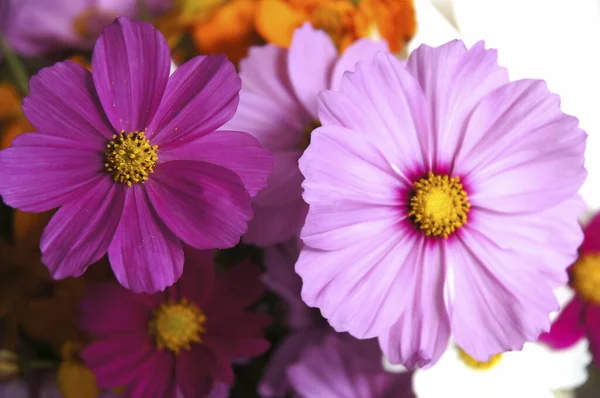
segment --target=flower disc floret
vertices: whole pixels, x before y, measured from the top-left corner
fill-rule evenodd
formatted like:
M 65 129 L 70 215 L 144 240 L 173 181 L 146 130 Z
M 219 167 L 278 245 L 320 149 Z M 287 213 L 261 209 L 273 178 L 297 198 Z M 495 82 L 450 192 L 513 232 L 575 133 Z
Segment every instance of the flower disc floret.
M 158 145 L 151 145 L 144 132 L 137 131 L 128 133 L 122 132 L 118 135 L 113 135 L 113 139 L 107 144 L 105 169 L 113 174 L 114 181 L 124 183 L 130 186 L 134 183 L 142 183 L 148 180 L 148 175 L 153 173 L 158 159 Z
M 166 348 L 178 355 L 181 349 L 189 350 L 192 343 L 202 343 L 201 337 L 205 330 L 206 317 L 197 305 L 186 300 L 186 298 L 178 302 L 170 302 L 164 303 L 155 311 L 152 319 L 149 324 L 150 332 L 155 338 L 156 344 L 158 348 Z

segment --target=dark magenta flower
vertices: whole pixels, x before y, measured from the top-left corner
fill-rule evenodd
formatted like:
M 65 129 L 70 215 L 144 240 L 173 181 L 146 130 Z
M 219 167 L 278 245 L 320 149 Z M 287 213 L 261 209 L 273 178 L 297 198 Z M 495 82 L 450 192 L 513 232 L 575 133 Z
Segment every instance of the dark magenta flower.
M 579 257 L 570 269 L 570 285 L 576 293 L 553 323 L 549 333 L 542 334 L 539 340 L 548 344 L 554 349 L 563 349 L 573 346 L 581 339 L 585 337 L 589 339 L 591 351 L 596 365 L 600 367 L 600 213 L 596 213 L 584 230 L 584 240 L 580 248 Z
M 214 131 L 232 117 L 237 107 L 240 82 L 233 65 L 223 56 L 199 56 L 184 64 L 169 78 L 170 54 L 166 39 L 151 25 L 121 17 L 106 28 L 95 47 L 92 60 L 92 73 L 72 62 L 62 62 L 41 71 L 30 82 L 31 95 L 24 100 L 23 111 L 38 132 L 23 134 L 13 141 L 12 147 L 0 152 L 0 194 L 8 205 L 29 212 L 40 212 L 60 207 L 48 225 L 41 239 L 42 260 L 54 278 L 78 276 L 107 253 L 114 273 L 121 284 L 137 292 L 155 292 L 173 284 L 182 274 L 184 258 L 181 241 L 198 249 L 225 248 L 235 246 L 252 216 L 250 200 L 264 186 L 272 165 L 271 155 L 249 134 L 235 131 Z
M 123 397 L 132 398 L 163 397 L 197 398 L 206 396 L 211 390 L 214 397 L 225 396 L 224 386 L 218 384 L 230 385 L 235 381 L 230 361 L 253 357 L 266 351 L 270 345 L 263 335 L 263 329 L 271 322 L 268 315 L 246 311 L 265 291 L 259 279 L 260 269 L 249 264 L 240 264 L 215 277 L 212 251 L 186 250 L 186 260 L 189 264 L 179 282 L 162 293 L 149 294 L 137 294 L 112 284 L 95 285 L 91 287 L 81 306 L 81 327 L 98 340 L 82 350 L 81 355 L 89 369 L 95 374 L 98 385 L 107 388 L 125 386 Z

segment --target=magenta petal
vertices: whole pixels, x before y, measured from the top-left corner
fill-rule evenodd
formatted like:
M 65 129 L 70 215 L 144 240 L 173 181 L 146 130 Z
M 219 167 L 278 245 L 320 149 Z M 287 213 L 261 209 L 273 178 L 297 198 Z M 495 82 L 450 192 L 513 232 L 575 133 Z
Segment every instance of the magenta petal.
M 305 222 L 308 206 L 301 197 L 296 200 L 281 206 L 262 206 L 255 203 L 253 207 L 255 215 L 253 219 L 248 223 L 248 230 L 242 239 L 246 243 L 256 245 L 262 247 L 266 247 L 299 237 L 301 229 Z
M 237 108 L 239 98 L 238 93 L 241 87 L 241 81 L 236 73 L 234 65 L 224 56 L 207 55 L 196 57 L 180 66 L 169 79 L 160 107 L 148 129 L 153 144 L 159 145 L 173 143 L 183 140 L 192 140 L 214 131 L 232 118 Z
M 183 250 L 178 239 L 163 223 L 151 207 L 145 187 L 135 184 L 128 188 L 121 220 L 108 250 L 109 259 L 116 278 L 123 286 L 137 293 L 142 292 L 150 293 L 163 290 L 168 286 L 172 285 L 181 277 L 184 259 Z
M 273 158 L 269 151 L 263 148 L 256 139 L 247 133 L 234 131 L 216 131 L 190 142 L 160 151 L 160 162 L 166 162 L 173 160 L 195 160 L 218 165 L 234 172 L 240 177 L 252 197 L 267 185 L 267 177 L 273 169 Z
M 84 141 L 93 143 L 95 148 L 103 148 L 115 132 L 107 119 L 101 106 L 93 84 L 92 75 L 83 67 L 71 61 L 65 61 L 43 69 L 30 80 L 30 95 L 23 100 L 23 110 L 28 119 L 37 130 L 44 133 L 68 138 L 72 141 Z
M 556 349 L 564 349 L 572 346 L 585 336 L 585 304 L 580 298 L 576 296 L 565 307 L 552 325 L 550 332 L 544 333 L 540 336 L 539 341 L 547 344 Z
M 588 305 L 585 310 L 585 323 L 587 336 L 590 342 L 590 349 L 592 353 L 594 362 L 598 366 L 600 366 L 600 307 L 595 305 Z
M 326 31 L 316 30 L 307 22 L 301 27 L 295 30 L 288 52 L 288 69 L 291 82 L 298 99 L 313 118 L 317 120 L 317 104 L 319 91 L 329 88 L 333 66 L 338 54 L 335 46 Z
M 264 338 L 264 330 L 271 322 L 271 317 L 266 314 L 247 312 L 243 312 L 226 319 L 219 320 L 215 323 L 207 323 L 206 343 L 217 352 L 231 359 L 239 359 L 251 357 L 259 355 L 267 351 L 270 345 L 269 341 Z
M 176 290 L 181 297 L 186 297 L 188 300 L 196 302 L 202 309 L 213 291 L 215 267 L 214 264 L 215 251 L 211 250 L 200 250 L 194 249 L 186 245 L 183 245 L 185 260 L 185 267 L 181 278 L 176 286 L 172 290 Z
M 142 301 L 138 300 L 136 294 L 113 283 L 98 283 L 86 285 L 86 295 L 80 303 L 80 312 L 79 325 L 82 330 L 86 331 L 97 338 L 108 338 L 115 337 L 121 334 L 147 331 L 149 317 L 153 308 L 145 306 Z
M 21 139 L 16 140 L 13 146 L 0 152 L 0 194 L 6 204 L 24 211 L 39 212 L 52 209 L 74 200 L 87 192 L 99 177 L 103 177 L 104 171 L 104 157 L 102 152 L 94 152 L 89 149 L 70 148 L 65 138 L 36 133 L 32 133 Z
M 585 236 L 581 248 L 582 253 L 586 254 L 587 253 L 600 252 L 600 213 L 596 213 L 585 228 Z
M 247 228 L 247 222 L 252 216 L 250 197 L 238 176 L 232 171 L 210 163 L 189 161 L 173 161 L 158 165 L 146 185 L 149 198 L 162 221 L 185 243 L 198 249 L 226 248 L 235 246 Z
M 207 317 L 226 317 L 234 313 L 240 312 L 260 298 L 265 291 L 265 287 L 259 279 L 260 271 L 259 267 L 246 262 L 230 268 L 227 272 L 220 274 L 215 283 L 209 302 L 206 303 L 205 310 Z
M 363 38 L 353 43 L 344 51 L 335 64 L 331 78 L 331 90 L 338 90 L 341 86 L 342 78 L 345 72 L 353 72 L 355 68 L 355 64 L 359 61 L 373 59 L 378 52 L 388 52 L 389 48 L 387 42 L 384 40 L 374 41 L 368 38 Z
M 178 398 L 176 394 L 177 388 L 175 366 L 175 359 L 171 352 L 167 350 L 159 350 L 153 354 L 151 358 L 142 365 L 136 379 L 126 386 L 123 396 L 130 398 L 164 398 Z
M 191 350 L 181 352 L 177 360 L 176 367 L 176 374 L 177 384 L 181 392 L 182 398 L 187 398 L 204 397 L 210 392 L 213 386 L 213 381 L 211 377 L 212 370 L 217 367 L 217 359 L 215 354 L 205 344 L 199 345 L 192 345 Z
M 117 336 L 111 339 L 100 340 L 84 348 L 80 354 L 86 365 L 95 375 L 98 385 L 103 388 L 119 387 L 130 382 L 142 373 L 147 362 L 152 360 L 154 352 L 153 345 L 147 330 L 136 333 Z
M 93 80 L 104 110 L 115 130 L 128 132 L 146 130 L 159 105 L 168 80 L 171 62 L 168 44 L 160 32 L 147 22 L 133 21 L 125 17 L 120 17 L 113 23 L 107 26 L 95 45 L 92 60 Z
M 58 280 L 70 276 L 78 277 L 83 274 L 87 266 L 97 261 L 104 256 L 111 242 L 120 219 L 125 197 L 123 185 L 114 183 L 107 175 L 97 179 L 87 192 L 80 197 L 60 208 L 52 218 L 44 231 L 40 243 L 42 254 L 42 261 L 48 268 L 52 276 Z

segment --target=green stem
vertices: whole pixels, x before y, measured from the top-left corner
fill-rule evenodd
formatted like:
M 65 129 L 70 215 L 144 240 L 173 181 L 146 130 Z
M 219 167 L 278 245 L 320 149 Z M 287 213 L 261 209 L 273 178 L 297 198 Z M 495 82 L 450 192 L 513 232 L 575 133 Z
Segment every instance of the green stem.
M 0 42 L 4 58 L 5 58 L 17 86 L 23 96 L 27 96 L 29 91 L 28 87 L 28 83 L 29 79 L 28 74 L 19 58 L 12 49 L 4 36 L 0 36 Z

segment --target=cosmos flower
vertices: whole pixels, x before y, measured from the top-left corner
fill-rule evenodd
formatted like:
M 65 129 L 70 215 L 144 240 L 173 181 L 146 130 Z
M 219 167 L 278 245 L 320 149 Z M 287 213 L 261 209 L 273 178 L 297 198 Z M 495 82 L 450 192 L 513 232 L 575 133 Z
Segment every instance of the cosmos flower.
M 311 143 L 299 162 L 304 177 L 304 197 L 310 208 L 301 236 L 305 245 L 295 268 L 303 280 L 302 298 L 308 305 L 318 307 L 336 331 L 347 331 L 359 338 L 379 337 L 381 347 L 392 363 L 401 363 L 409 368 L 432 366 L 445 352 L 451 332 L 458 345 L 477 361 L 487 361 L 493 354 L 520 349 L 526 341 L 534 341 L 551 326 L 548 314 L 558 308 L 553 289 L 567 281 L 566 267 L 573 262 L 582 237 L 577 218 L 585 210 L 577 191 L 587 175 L 583 166 L 586 137 L 575 118 L 561 112 L 559 98 L 549 91 L 542 80 L 509 81 L 507 71 L 496 63 L 496 53 L 479 42 L 469 50 L 458 40 L 436 48 L 421 46 L 411 54 L 406 67 L 390 54 L 379 54 L 371 61 L 358 62 L 354 74 L 346 74 L 340 91 L 324 91 L 320 96 L 319 117 L 323 126 L 312 133 Z
M 542 335 L 539 339 L 556 349 L 562 349 L 570 347 L 576 344 L 587 335 L 594 358 L 594 363 L 600 367 L 600 213 L 596 213 L 584 229 L 585 237 L 581 247 L 579 257 L 570 269 L 570 285 L 574 290 L 575 294 L 557 319 L 553 323 L 550 332 Z
M 272 45 L 251 48 L 249 56 L 240 63 L 240 75 L 243 81 L 238 112 L 223 129 L 246 131 L 258 139 L 262 145 L 274 154 L 275 164 L 273 173 L 268 180 L 268 187 L 255 198 L 253 205 L 255 215 L 244 238 L 246 242 L 264 246 L 284 242 L 298 235 L 305 218 L 307 207 L 301 196 L 301 183 L 303 178 L 298 169 L 298 160 L 310 139 L 310 133 L 318 123 L 317 106 L 317 94 L 325 88 L 337 88 L 345 71 L 352 70 L 356 61 L 371 58 L 376 52 L 388 50 L 385 42 L 374 42 L 367 38 L 354 43 L 340 57 L 330 38 L 324 32 L 313 29 L 308 23 L 296 31 L 289 50 Z
M 587 379 L 587 367 L 591 361 L 587 341 L 582 341 L 570 349 L 562 351 L 553 350 L 540 343 L 525 343 L 523 350 L 494 355 L 489 361 L 480 362 L 472 358 L 452 342 L 437 364 L 428 369 L 418 369 L 414 371 L 413 386 L 417 398 L 437 398 L 442 396 L 468 398 L 495 398 L 518 397 L 555 398 L 558 391 L 572 390 L 582 385 Z M 404 369 L 385 363 L 386 369 L 398 372 Z
M 264 261 L 267 272 L 263 277 L 266 286 L 282 298 L 287 308 L 285 323 L 290 332 L 275 348 L 264 371 L 263 377 L 259 385 L 259 394 L 264 397 L 282 397 L 287 395 L 312 397 L 317 396 L 316 391 L 320 391 L 328 397 L 378 397 L 382 396 L 407 397 L 412 395 L 392 394 L 410 391 L 410 374 L 403 377 L 390 377 L 383 372 L 380 359 L 381 351 L 375 340 L 360 341 L 347 334 L 336 333 L 321 316 L 318 310 L 308 307 L 300 298 L 301 281 L 293 268 L 302 245 L 298 239 L 264 249 Z M 348 361 L 351 365 L 347 367 L 340 366 L 338 360 Z M 326 376 L 317 380 L 315 374 L 322 374 Z M 354 392 L 348 396 L 348 390 Z M 385 395 L 386 390 L 390 395 Z
M 214 131 L 230 119 L 236 110 L 240 81 L 232 64 L 223 56 L 199 56 L 182 65 L 169 78 L 170 58 L 167 42 L 150 24 L 121 17 L 105 29 L 94 50 L 91 73 L 69 60 L 44 69 L 30 80 L 31 93 L 22 106 L 26 116 L 38 132 L 22 134 L 13 141 L 11 147 L 0 152 L 0 192 L 6 204 L 24 211 L 40 212 L 61 206 L 47 226 L 41 239 L 42 261 L 55 279 L 82 275 L 88 265 L 97 261 L 107 253 L 114 273 L 121 284 L 137 292 L 153 292 L 171 285 L 180 277 L 183 267 L 182 241 L 199 249 L 234 247 L 253 215 L 249 200 L 264 186 L 272 165 L 271 156 L 254 138 L 241 131 Z
M 3 29 L 7 40 L 16 53 L 26 56 L 32 56 L 55 50 L 74 49 L 91 49 L 104 27 L 120 16 L 138 17 L 140 1 L 136 0 L 5 0 L 5 7 L 0 7 L 0 22 L 4 17 L 6 22 Z M 145 7 L 150 15 L 158 15 L 170 7 L 172 0 L 144 0 Z
M 381 362 L 381 351 L 375 339 L 367 340 L 358 340 L 346 334 L 339 334 L 331 333 L 321 344 L 310 347 L 303 352 L 300 358 L 289 370 L 289 375 L 292 385 L 298 396 L 308 398 L 317 397 L 340 398 L 378 398 L 382 397 L 409 398 L 415 397 L 412 391 L 412 373 L 395 374 L 386 372 Z
M 266 41 L 284 47 L 288 47 L 292 41 L 294 30 L 309 21 L 315 28 L 326 31 L 338 49 L 342 51 L 358 40 L 365 37 L 382 37 L 388 42 L 393 52 L 399 52 L 415 32 L 415 12 L 411 0 L 363 0 L 358 2 L 347 0 L 327 0 L 323 1 L 305 0 L 260 0 L 255 23 L 257 30 Z
M 277 344 L 264 370 L 263 376 L 258 388 L 260 394 L 264 397 L 282 397 L 295 391 L 290 382 L 289 371 L 292 365 L 298 362 L 304 351 L 314 346 L 318 346 L 329 334 L 336 334 L 322 317 L 318 310 L 308 307 L 302 300 L 300 295 L 302 282 L 300 278 L 294 271 L 294 265 L 298 258 L 301 246 L 300 239 L 293 239 L 287 242 L 273 246 L 264 249 L 264 261 L 266 272 L 263 278 L 265 285 L 282 299 L 286 310 L 285 325 L 289 330 L 285 338 Z
M 82 350 L 81 355 L 89 369 L 95 374 L 99 386 L 107 388 L 125 385 L 124 396 L 130 398 L 144 398 L 150 396 L 173 397 L 178 391 L 183 398 L 204 397 L 216 383 L 233 384 L 234 376 L 230 361 L 259 355 L 268 349 L 269 343 L 263 336 L 263 329 L 270 321 L 270 317 L 264 314 L 250 312 L 245 309 L 252 304 L 263 294 L 264 288 L 258 279 L 259 269 L 248 264 L 240 264 L 215 277 L 212 251 L 186 250 L 186 261 L 190 263 L 180 281 L 165 292 L 152 295 L 136 294 L 115 285 L 107 284 L 94 286 L 81 304 L 81 326 L 98 340 Z

